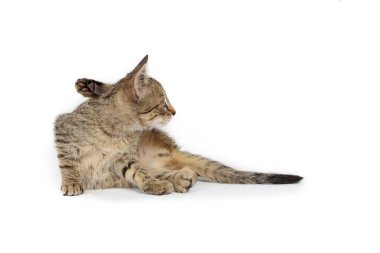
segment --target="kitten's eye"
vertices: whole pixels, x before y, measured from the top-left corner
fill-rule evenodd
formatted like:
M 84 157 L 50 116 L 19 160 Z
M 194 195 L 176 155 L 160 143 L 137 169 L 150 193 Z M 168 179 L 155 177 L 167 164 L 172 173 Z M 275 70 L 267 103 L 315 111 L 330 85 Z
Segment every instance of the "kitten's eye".
M 164 105 L 160 105 L 159 108 L 159 113 L 163 113 L 163 114 L 167 112 L 168 110 L 168 108 L 166 104 L 162 104 Z
M 167 153 L 159 153 L 158 156 L 161 157 L 166 157 L 170 155 Z

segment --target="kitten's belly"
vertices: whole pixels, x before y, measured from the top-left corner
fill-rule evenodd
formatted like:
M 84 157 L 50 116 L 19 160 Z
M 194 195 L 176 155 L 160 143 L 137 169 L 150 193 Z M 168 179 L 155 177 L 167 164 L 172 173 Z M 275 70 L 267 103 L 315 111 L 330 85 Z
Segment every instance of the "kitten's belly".
M 85 189 L 99 189 L 121 187 L 130 187 L 130 184 L 123 179 L 116 175 L 112 170 L 114 163 L 123 156 L 127 155 L 133 157 L 135 152 L 133 148 L 127 146 L 119 145 L 109 147 L 105 146 L 94 148 L 84 151 L 86 154 L 82 157 L 81 161 L 80 172 L 81 180 L 82 184 Z

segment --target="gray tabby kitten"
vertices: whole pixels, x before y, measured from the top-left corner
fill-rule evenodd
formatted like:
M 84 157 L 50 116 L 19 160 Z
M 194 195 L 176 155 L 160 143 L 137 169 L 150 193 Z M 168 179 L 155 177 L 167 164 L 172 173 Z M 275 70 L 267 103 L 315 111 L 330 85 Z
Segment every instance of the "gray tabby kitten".
M 153 127 L 164 125 L 174 116 L 175 111 L 160 83 L 154 79 L 146 75 L 145 67 L 148 59 L 147 55 L 135 68 L 132 72 L 113 85 L 108 85 L 89 79 L 79 79 L 76 85 L 78 92 L 87 97 L 92 97 L 71 113 L 60 115 L 55 122 L 55 138 L 62 178 L 62 190 L 65 195 L 78 195 L 85 189 L 97 189 L 121 187 L 139 187 L 142 191 L 152 194 L 165 194 L 173 192 L 186 192 L 196 182 L 198 175 L 209 181 L 223 183 L 261 183 L 279 184 L 296 183 L 303 178 L 293 175 L 270 174 L 238 171 L 212 160 L 181 151 L 169 136 Z

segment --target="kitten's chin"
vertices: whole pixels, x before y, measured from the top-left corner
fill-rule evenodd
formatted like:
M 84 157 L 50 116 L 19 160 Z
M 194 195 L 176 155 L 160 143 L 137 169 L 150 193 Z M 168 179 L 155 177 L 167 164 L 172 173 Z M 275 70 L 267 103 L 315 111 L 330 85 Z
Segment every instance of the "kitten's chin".
M 162 118 L 157 118 L 159 119 L 155 119 L 150 125 L 151 125 L 151 128 L 160 128 L 166 126 L 169 122 L 171 118 L 164 119 Z

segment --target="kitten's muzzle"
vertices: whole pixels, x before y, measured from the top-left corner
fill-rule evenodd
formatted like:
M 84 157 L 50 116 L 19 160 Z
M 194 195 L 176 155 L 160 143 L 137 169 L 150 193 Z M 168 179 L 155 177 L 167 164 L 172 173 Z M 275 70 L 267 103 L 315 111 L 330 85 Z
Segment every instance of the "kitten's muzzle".
M 171 104 L 168 108 L 168 110 L 173 116 L 177 113 L 176 112 L 174 108 L 173 106 L 172 108 Z

